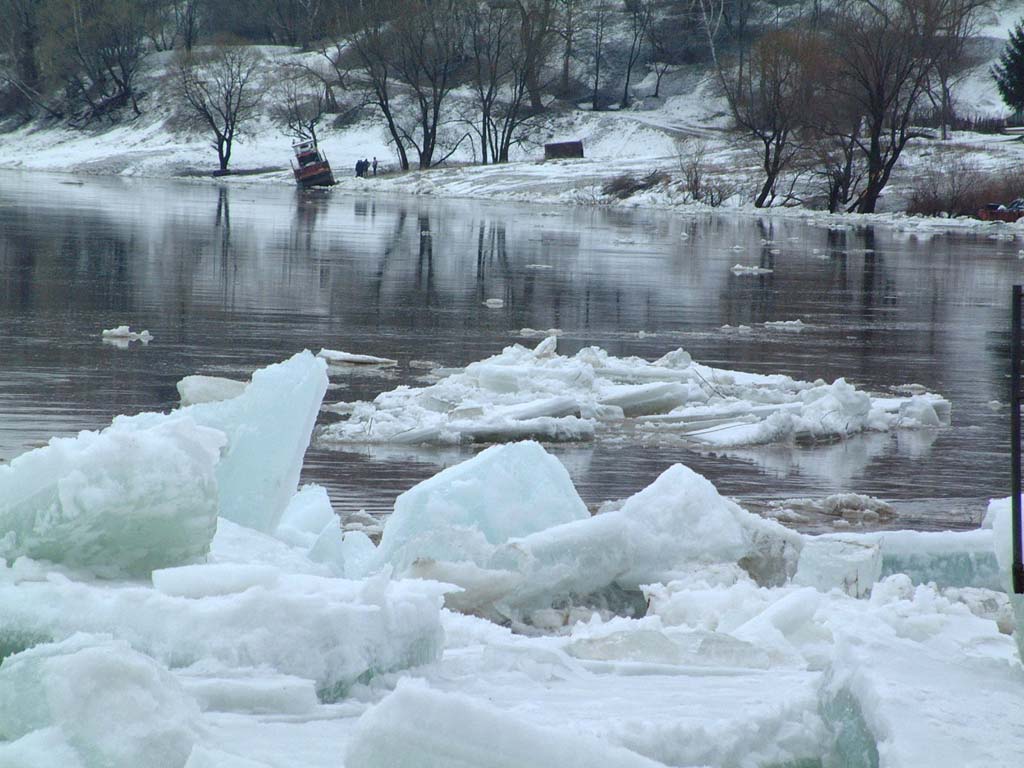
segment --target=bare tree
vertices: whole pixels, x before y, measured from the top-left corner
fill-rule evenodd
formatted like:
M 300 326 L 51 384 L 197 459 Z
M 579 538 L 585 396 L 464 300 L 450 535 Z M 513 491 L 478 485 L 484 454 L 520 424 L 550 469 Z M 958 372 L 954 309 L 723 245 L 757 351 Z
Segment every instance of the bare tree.
M 515 4 L 520 16 L 520 35 L 524 61 L 526 85 L 530 100 L 530 108 L 535 112 L 543 109 L 542 91 L 543 87 L 542 72 L 550 55 L 555 36 L 555 0 L 504 0 Z
M 629 89 L 633 70 L 641 55 L 644 41 L 650 25 L 652 13 L 652 0 L 624 0 L 625 10 L 628 16 L 628 24 L 630 45 L 627 57 L 624 88 L 620 104 L 621 108 L 627 108 L 630 104 Z
M 838 65 L 830 96 L 832 100 L 848 101 L 862 116 L 863 126 L 856 139 L 865 167 L 865 184 L 850 207 L 860 213 L 874 213 L 880 195 L 908 142 L 922 134 L 913 127 L 912 119 L 925 91 L 938 48 L 936 41 L 941 32 L 945 6 L 952 0 L 840 0 L 833 27 L 832 40 Z
M 54 58 L 52 63 L 61 71 L 66 93 L 71 100 L 84 107 L 74 122 L 83 124 L 103 115 L 109 115 L 126 104 L 130 104 L 135 114 L 140 114 L 135 87 L 135 80 L 147 50 L 145 42 L 148 16 L 142 0 L 53 0 L 45 5 L 44 28 L 49 49 Z
M 525 57 L 518 32 L 518 16 L 512 9 L 480 5 L 471 9 L 468 15 L 469 49 L 472 59 L 472 80 L 476 96 L 478 115 L 472 124 L 480 140 L 482 163 L 508 161 L 510 148 L 516 137 L 517 130 L 530 115 L 524 115 L 524 103 L 527 91 Z
M 366 100 L 376 106 L 384 120 L 402 170 L 409 170 L 410 165 L 403 132 L 400 128 L 395 101 L 400 88 L 392 60 L 391 51 L 396 42 L 396 35 L 390 23 L 390 15 L 382 3 L 370 3 L 348 16 L 346 26 L 353 30 L 345 42 L 323 49 L 323 53 L 336 73 L 339 83 L 350 79 L 366 91 Z
M 559 94 L 565 98 L 570 92 L 570 73 L 571 63 L 575 59 L 578 39 L 583 31 L 583 0 L 558 0 L 557 33 L 562 42 L 561 63 L 561 71 L 559 85 Z
M 328 104 L 327 93 L 321 80 L 305 66 L 292 66 L 284 69 L 275 93 L 274 105 L 270 111 L 272 118 L 286 135 L 299 140 L 318 140 L 317 128 L 327 114 Z
M 927 87 L 929 97 L 938 108 L 942 140 L 948 140 L 950 124 L 953 118 L 953 89 L 963 78 L 982 63 L 983 57 L 971 56 L 971 45 L 977 33 L 980 11 L 992 6 L 992 0 L 946 0 L 942 5 L 943 18 L 939 21 L 939 31 L 936 38 L 937 49 L 933 55 L 933 77 L 929 79 Z
M 590 37 L 590 52 L 592 79 L 591 96 L 592 110 L 597 111 L 601 108 L 600 99 L 600 90 L 602 70 L 607 56 L 606 47 L 608 28 L 611 21 L 611 10 L 603 0 L 599 0 L 597 4 L 591 8 L 588 17 Z
M 723 72 L 722 83 L 736 124 L 761 144 L 761 163 L 764 179 L 754 201 L 756 207 L 771 205 L 775 198 L 777 183 L 781 174 L 790 167 L 800 151 L 799 134 L 806 104 L 812 102 L 812 81 L 809 73 L 822 57 L 814 38 L 795 30 L 784 29 L 765 34 L 752 49 L 745 63 L 741 59 L 734 67 Z
M 262 59 L 248 47 L 220 46 L 205 56 L 184 56 L 178 60 L 175 75 L 177 88 L 186 119 L 192 126 L 212 133 L 211 145 L 217 150 L 220 172 L 227 172 L 234 142 L 245 131 L 245 125 L 257 115 L 263 94 L 258 78 L 262 65 Z

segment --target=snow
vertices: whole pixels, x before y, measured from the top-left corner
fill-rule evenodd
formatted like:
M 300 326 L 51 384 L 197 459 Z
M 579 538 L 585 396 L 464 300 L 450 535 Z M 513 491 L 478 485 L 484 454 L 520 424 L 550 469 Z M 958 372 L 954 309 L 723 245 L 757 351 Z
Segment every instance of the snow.
M 593 440 L 597 434 L 625 430 L 635 418 L 635 427 L 653 439 L 682 439 L 689 443 L 720 448 L 810 439 L 830 439 L 870 431 L 931 428 L 949 424 L 950 404 L 940 396 L 928 392 L 907 397 L 872 396 L 839 379 L 829 384 L 713 368 L 695 363 L 683 349 L 672 350 L 653 362 L 636 358 L 615 358 L 599 347 L 587 347 L 570 358 L 557 354 L 557 337 L 549 336 L 532 349 L 519 345 L 508 347 L 499 354 L 471 364 L 433 384 L 419 388 L 405 386 L 379 394 L 372 402 L 348 403 L 349 419 L 326 427 L 319 436 L 325 443 L 362 443 L 439 444 L 534 438 L 549 441 Z

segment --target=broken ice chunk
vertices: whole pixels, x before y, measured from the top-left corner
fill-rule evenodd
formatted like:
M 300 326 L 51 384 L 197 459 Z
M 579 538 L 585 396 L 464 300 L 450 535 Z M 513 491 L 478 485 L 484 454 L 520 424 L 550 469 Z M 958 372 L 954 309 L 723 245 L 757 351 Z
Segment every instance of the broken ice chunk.
M 178 381 L 176 387 L 179 393 L 181 407 L 199 403 L 216 402 L 230 399 L 242 394 L 247 386 L 246 382 L 226 378 L 201 375 L 189 375 Z
M 147 329 L 140 332 L 133 332 L 128 325 L 122 325 L 115 328 L 103 330 L 101 336 L 104 341 L 121 342 L 140 341 L 145 344 L 152 340 L 152 335 Z
M 397 497 L 393 513 L 385 524 L 379 553 L 382 560 L 403 568 L 422 557 L 452 561 L 470 560 L 484 565 L 494 547 L 514 537 L 524 536 L 562 523 L 589 518 L 587 508 L 578 495 L 564 466 L 537 443 L 526 442 L 490 447 L 472 459 L 447 469 Z
M 219 515 L 263 532 L 273 532 L 296 490 L 304 457 L 328 382 L 325 362 L 304 351 L 281 363 L 256 371 L 242 394 L 229 400 L 192 405 L 166 414 L 146 413 L 135 416 L 118 416 L 112 428 L 130 430 L 146 429 L 162 422 L 192 419 L 198 424 L 220 430 L 227 436 L 227 447 L 216 471 L 219 494 Z
M 0 764 L 15 765 L 6 761 L 7 742 L 29 737 L 52 727 L 60 732 L 67 750 L 76 756 L 86 768 L 101 766 L 105 768 L 180 768 L 186 761 L 201 729 L 199 707 L 169 672 L 152 659 L 132 649 L 126 642 L 101 636 L 77 634 L 62 642 L 40 645 L 6 659 L 0 667 Z
M 102 432 L 81 432 L 76 438 L 54 438 L 48 445 L 15 458 L 10 465 L 0 467 L 0 557 L 12 560 L 20 555 L 92 569 L 106 576 L 142 576 L 157 568 L 193 562 L 207 554 L 216 526 L 218 489 L 215 474 L 220 450 L 226 442 L 223 432 L 194 424 L 193 419 L 183 418 L 173 422 L 159 422 L 150 429 L 129 430 L 110 428 Z
M 336 365 L 366 365 L 393 366 L 397 365 L 397 361 L 393 359 L 361 354 L 350 353 L 343 351 L 322 348 L 316 356 L 326 360 L 331 364 Z
M 849 595 L 858 598 L 866 596 L 880 576 L 882 568 L 881 548 L 868 542 L 857 542 L 825 537 L 809 537 L 801 550 L 794 582 L 823 591 L 837 588 Z

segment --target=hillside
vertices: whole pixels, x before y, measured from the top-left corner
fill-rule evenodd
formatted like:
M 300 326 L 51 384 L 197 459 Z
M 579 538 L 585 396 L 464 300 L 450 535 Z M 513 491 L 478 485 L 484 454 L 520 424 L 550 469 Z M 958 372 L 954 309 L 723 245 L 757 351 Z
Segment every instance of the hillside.
M 623 201 L 601 190 L 610 179 L 622 176 L 643 177 L 657 170 L 677 181 L 695 168 L 716 184 L 729 207 L 748 207 L 758 182 L 758 147 L 730 130 L 727 104 L 718 91 L 712 70 L 705 65 L 687 65 L 666 73 L 660 86 L 661 98 L 651 98 L 656 76 L 650 70 L 635 76 L 630 109 L 593 112 L 586 103 L 560 102 L 529 130 L 525 143 L 512 149 L 511 164 L 476 167 L 476 149 L 464 141 L 442 167 L 403 174 L 393 173 L 398 164 L 379 113 L 367 106 L 345 124 L 320 126 L 320 145 L 334 166 L 341 190 L 377 190 L 407 193 L 588 204 L 605 203 L 681 206 L 692 204 L 692 197 L 677 185 L 660 183 Z M 145 58 L 139 78 L 141 115 L 75 129 L 56 121 L 38 119 L 0 136 L 0 169 L 125 176 L 203 178 L 216 168 L 216 157 L 207 135 L 184 129 L 176 114 L 171 53 L 155 53 Z M 237 175 L 221 178 L 219 182 L 292 184 L 289 162 L 291 140 L 271 118 L 277 97 L 272 86 L 294 65 L 318 66 L 324 60 L 319 53 L 301 53 L 285 46 L 259 46 L 253 48 L 265 59 L 261 87 L 266 93 L 259 116 L 235 145 L 230 167 Z M 908 187 L 925 168 L 967 165 L 975 172 L 997 172 L 1018 167 L 1024 160 L 1022 144 L 1002 136 L 958 131 L 948 141 L 918 140 L 909 145 L 878 210 L 902 210 Z M 1004 116 L 1006 112 L 988 72 L 989 64 L 980 65 L 955 88 L 956 112 L 964 116 Z M 1002 49 L 1010 28 L 1024 13 L 1024 1 L 1002 2 L 982 17 L 975 44 L 992 62 Z M 581 138 L 586 150 L 586 160 L 539 164 L 543 142 Z M 381 177 L 357 180 L 352 170 L 358 158 L 379 158 Z M 468 99 L 468 86 L 454 93 Z M 616 30 L 621 45 L 625 31 Z

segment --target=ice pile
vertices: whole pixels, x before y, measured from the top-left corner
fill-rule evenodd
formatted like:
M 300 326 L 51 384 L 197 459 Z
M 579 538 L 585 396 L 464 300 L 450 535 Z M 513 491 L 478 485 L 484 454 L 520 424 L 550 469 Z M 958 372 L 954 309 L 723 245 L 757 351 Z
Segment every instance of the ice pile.
M 579 603 L 636 611 L 643 603 L 640 585 L 670 579 L 675 572 L 703 562 L 742 562 L 765 583 L 784 581 L 795 570 L 801 537 L 777 524 L 753 515 L 720 496 L 710 482 L 680 464 L 667 469 L 652 485 L 624 501 L 619 508 L 590 517 L 562 464 L 534 441 L 490 447 L 473 459 L 443 471 L 397 498 L 393 515 L 386 521 L 379 549 L 364 561 L 370 572 L 383 568 L 458 585 L 464 591 L 447 596 L 449 606 L 504 621 L 522 621 L 553 606 Z
M 813 765 L 890 768 L 985 766 L 1015 768 L 1024 752 L 1024 666 L 1010 633 L 1024 616 L 1024 603 L 997 590 L 1008 569 L 1008 502 L 993 502 L 987 528 L 962 534 L 901 532 L 805 536 L 749 513 L 682 464 L 669 467 L 649 486 L 591 516 L 559 461 L 534 441 L 494 446 L 399 496 L 377 548 L 365 535 L 342 532 L 323 487 L 297 486 L 303 455 L 326 385 L 325 362 L 305 353 L 255 374 L 242 393 L 170 412 L 117 418 L 108 430 L 56 440 L 0 469 L 0 767 L 23 768 L 375 768 L 382 765 L 505 768 L 527 765 L 744 768 Z M 569 390 L 600 417 L 702 387 L 691 376 L 717 376 L 677 354 L 669 365 L 621 361 L 592 350 L 585 354 L 590 384 Z M 534 362 L 477 369 L 475 377 L 537 388 L 569 383 L 583 368 L 580 358 L 559 358 L 549 349 L 510 351 Z M 717 397 L 755 390 L 765 377 L 716 379 Z M 808 393 L 822 387 L 772 376 L 763 393 Z
M 337 578 L 373 544 L 363 535 L 346 542 L 323 489 L 310 485 L 295 493 L 303 457 L 326 385 L 325 363 L 306 352 L 258 372 L 239 395 L 167 412 L 116 418 L 108 429 L 55 440 L 0 469 L 0 766 L 47 768 L 180 768 L 205 764 L 266 766 L 224 751 L 211 729 L 213 713 L 285 716 L 317 721 L 354 687 L 383 674 L 435 661 L 444 647 L 440 613 L 447 586 L 421 580 L 393 581 L 387 568 L 360 582 Z
M 611 432 L 631 424 L 648 437 L 681 439 L 693 444 L 718 448 L 800 440 L 826 440 L 870 430 L 937 427 L 949 423 L 950 404 L 940 396 L 926 393 L 906 397 L 872 396 L 839 379 L 832 383 L 799 381 L 783 375 L 764 375 L 712 368 L 694 362 L 684 350 L 677 349 L 652 362 L 635 357 L 618 358 L 597 347 L 585 348 L 572 357 L 558 355 L 554 336 L 542 340 L 534 350 L 515 344 L 495 356 L 453 372 L 433 385 L 417 388 L 405 386 L 378 395 L 373 402 L 351 403 L 349 418 L 324 429 L 321 436 L 326 443 L 452 443 L 536 438 L 551 441 L 590 440 L 600 430 Z

